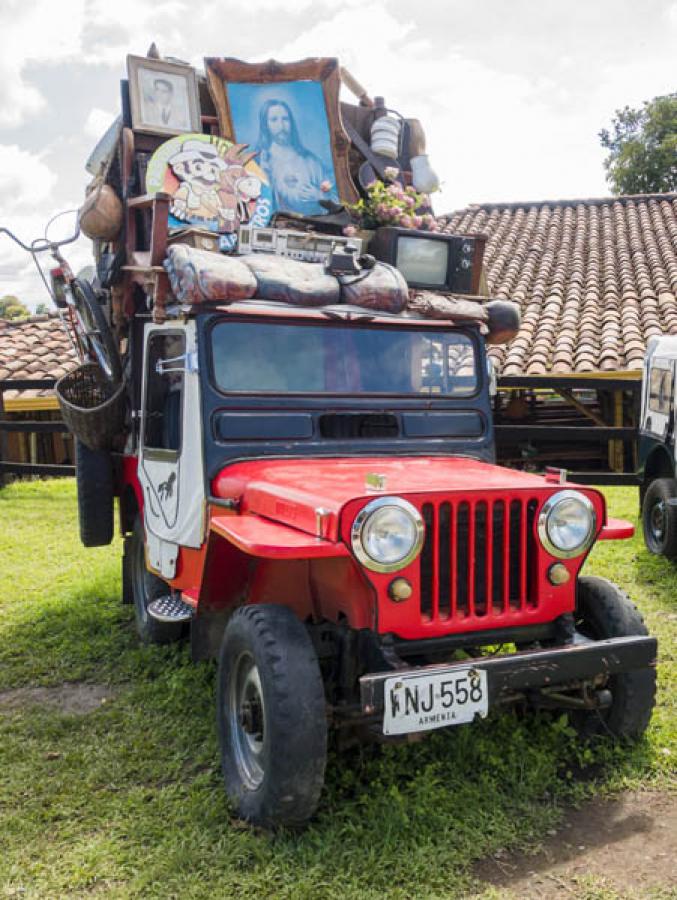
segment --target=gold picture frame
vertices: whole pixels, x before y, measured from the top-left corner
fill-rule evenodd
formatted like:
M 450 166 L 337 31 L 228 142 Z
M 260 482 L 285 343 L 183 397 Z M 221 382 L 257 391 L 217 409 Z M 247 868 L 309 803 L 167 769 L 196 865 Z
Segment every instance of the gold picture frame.
M 237 143 L 244 143 L 257 152 L 257 162 L 269 176 L 278 211 L 306 215 L 320 215 L 328 213 L 319 200 L 340 204 L 357 202 L 359 194 L 350 174 L 349 163 L 350 140 L 344 130 L 339 106 L 340 74 L 338 60 L 334 58 L 312 58 L 292 63 L 281 63 L 273 60 L 263 63 L 248 63 L 232 58 L 206 58 L 205 69 L 211 94 L 216 109 L 221 136 Z

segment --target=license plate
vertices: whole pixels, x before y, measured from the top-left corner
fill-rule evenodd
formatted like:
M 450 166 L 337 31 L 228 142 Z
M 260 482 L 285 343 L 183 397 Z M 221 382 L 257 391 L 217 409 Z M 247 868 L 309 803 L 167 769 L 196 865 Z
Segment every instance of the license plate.
M 472 722 L 475 716 L 486 717 L 488 710 L 487 674 L 484 669 L 467 668 L 439 674 L 402 675 L 389 678 L 384 682 L 384 706 L 383 733 L 387 735 L 405 734 Z

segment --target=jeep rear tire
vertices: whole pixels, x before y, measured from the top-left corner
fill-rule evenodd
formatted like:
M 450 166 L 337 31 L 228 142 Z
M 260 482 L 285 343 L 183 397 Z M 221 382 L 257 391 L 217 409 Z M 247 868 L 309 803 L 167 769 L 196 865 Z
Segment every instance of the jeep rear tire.
M 112 461 L 109 452 L 100 450 L 92 450 L 80 441 L 75 440 L 76 479 L 79 527 L 81 542 L 86 547 L 93 547 L 109 545 L 113 539 L 114 529 L 114 497 Z
M 225 787 L 239 817 L 254 824 L 266 827 L 300 827 L 314 814 L 323 787 L 327 748 L 326 704 L 320 669 L 312 643 L 304 626 L 288 608 L 274 605 L 252 605 L 239 608 L 228 622 L 221 646 L 217 682 L 217 722 Z
M 142 642 L 150 644 L 165 644 L 180 640 L 185 630 L 184 623 L 158 621 L 149 615 L 147 608 L 150 602 L 160 597 L 170 595 L 171 589 L 166 582 L 148 570 L 146 565 L 144 527 L 141 518 L 137 516 L 129 545 L 129 567 L 137 633 Z
M 582 736 L 609 735 L 618 738 L 636 738 L 642 735 L 650 721 L 655 700 L 656 673 L 654 668 L 646 668 L 610 676 L 605 687 L 611 692 L 612 702 L 608 708 L 589 712 L 577 711 L 571 716 L 572 723 Z M 614 584 L 603 578 L 591 576 L 579 577 L 577 595 L 576 630 L 593 641 L 619 637 L 647 635 L 648 631 L 640 614 L 627 595 Z
M 677 505 L 672 505 L 669 501 L 677 501 L 677 481 L 672 478 L 658 478 L 651 482 L 645 494 L 642 506 L 642 519 L 644 538 L 647 549 L 655 555 L 661 555 L 671 559 L 677 558 Z

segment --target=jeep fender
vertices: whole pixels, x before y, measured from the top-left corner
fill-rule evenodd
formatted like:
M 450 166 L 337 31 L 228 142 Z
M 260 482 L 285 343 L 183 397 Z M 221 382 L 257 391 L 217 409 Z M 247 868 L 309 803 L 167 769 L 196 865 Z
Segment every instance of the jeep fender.
M 193 654 L 197 659 L 212 656 L 228 617 L 239 606 L 245 604 L 279 604 L 290 608 L 302 622 L 345 621 L 352 629 L 376 628 L 376 600 L 373 588 L 343 543 L 323 540 L 290 527 L 254 516 L 216 515 L 211 519 L 194 627 Z

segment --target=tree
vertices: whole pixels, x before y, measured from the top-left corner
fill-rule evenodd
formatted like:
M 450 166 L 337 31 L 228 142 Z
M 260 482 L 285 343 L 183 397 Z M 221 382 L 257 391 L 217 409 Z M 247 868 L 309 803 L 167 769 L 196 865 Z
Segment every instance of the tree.
M 46 302 L 42 302 L 36 305 L 35 312 L 36 315 L 44 315 L 49 314 L 50 308 Z
M 660 192 L 669 192 L 677 190 L 677 92 L 645 101 L 641 109 L 633 109 L 628 106 L 615 112 L 611 131 L 604 129 L 599 132 L 600 144 L 610 152 L 604 163 L 608 182 L 615 194 L 634 194 Z
M 11 320 L 19 320 L 30 316 L 30 311 L 16 296 L 10 295 L 6 295 L 0 299 L 0 319 Z

